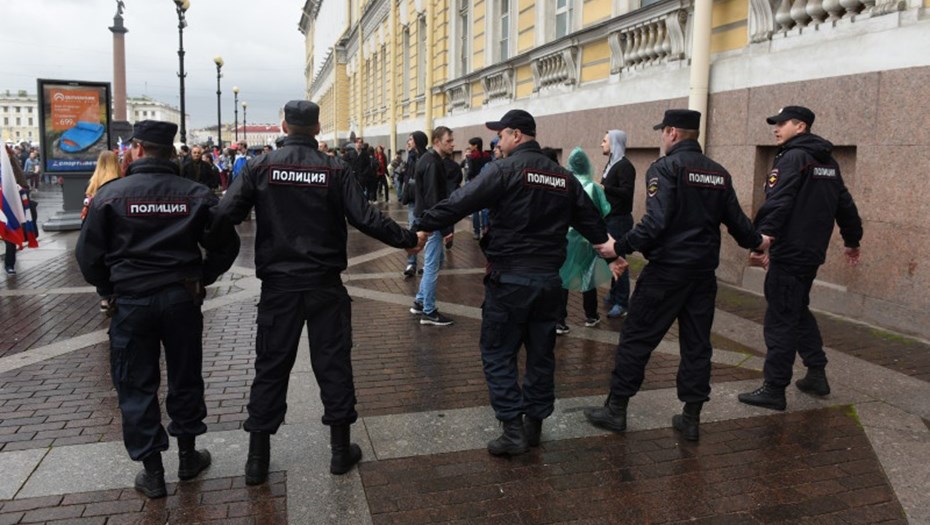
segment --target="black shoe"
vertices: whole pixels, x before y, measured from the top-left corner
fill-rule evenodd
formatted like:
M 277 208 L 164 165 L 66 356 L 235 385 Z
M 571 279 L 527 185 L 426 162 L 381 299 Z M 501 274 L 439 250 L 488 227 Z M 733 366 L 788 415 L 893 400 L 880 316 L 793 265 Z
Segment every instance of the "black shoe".
M 270 434 L 262 432 L 251 432 L 250 436 L 249 451 L 245 468 L 245 479 L 247 485 L 256 485 L 263 484 L 267 480 L 270 460 Z
M 166 497 L 167 493 L 164 475 L 164 471 L 156 472 L 150 472 L 144 469 L 137 474 L 134 483 L 134 488 L 149 498 L 154 499 Z
M 8 275 L 15 275 L 16 273 L 16 271 L 14 267 L 6 267 L 5 270 Z
M 350 471 L 352 467 L 360 461 L 362 454 L 360 447 L 356 444 L 350 442 L 350 425 L 347 424 L 331 426 L 331 448 L 332 454 L 330 470 L 332 474 L 337 475 L 345 474 Z
M 601 320 L 599 315 L 595 313 L 595 316 L 586 318 L 584 323 L 585 327 L 594 327 L 599 324 Z
M 610 395 L 605 403 L 603 407 L 593 407 L 584 409 L 584 414 L 587 420 L 595 426 L 616 432 L 625 432 L 626 428 L 626 415 L 629 398 L 625 397 Z
M 682 414 L 673 416 L 672 423 L 674 429 L 682 433 L 685 439 L 689 441 L 699 441 L 699 433 L 700 413 L 703 403 L 685 403 Z
M 193 479 L 210 466 L 212 461 L 210 452 L 205 449 L 200 450 L 183 450 L 179 451 L 179 459 L 178 476 L 180 480 L 186 480 Z
M 825 373 L 824 367 L 813 367 L 808 369 L 807 373 L 805 377 L 796 381 L 795 384 L 799 390 L 809 395 L 822 396 L 830 395 L 830 388 Z
M 422 316 L 419 321 L 421 325 L 425 325 L 446 326 L 451 325 L 455 322 L 452 319 L 445 316 L 436 309 L 430 313 L 423 312 Z
M 763 383 L 763 386 L 752 392 L 738 395 L 738 400 L 743 403 L 770 409 L 784 411 L 786 408 L 786 402 L 784 388 L 774 386 L 768 383 Z
M 540 443 L 541 437 L 542 421 L 528 416 L 524 417 L 524 430 L 528 446 L 533 447 L 538 447 Z
M 418 301 L 414 301 L 413 305 L 409 310 L 411 314 L 418 315 L 423 315 L 424 313 L 423 308 L 423 304 L 422 303 Z
M 416 273 L 416 269 L 415 266 L 416 265 L 408 264 L 403 273 L 404 277 L 407 278 L 413 277 Z
M 497 456 L 508 455 L 508 456 L 519 455 L 527 452 L 528 448 L 527 440 L 522 417 L 519 416 L 511 420 L 502 422 L 503 431 L 502 435 L 488 443 L 487 448 L 490 454 Z
M 424 270 L 422 269 L 424 268 L 420 268 L 416 270 L 416 274 L 419 275 L 423 275 Z
M 556 326 L 556 335 L 564 335 L 569 333 L 570 331 L 570 327 L 563 323 L 557 323 Z

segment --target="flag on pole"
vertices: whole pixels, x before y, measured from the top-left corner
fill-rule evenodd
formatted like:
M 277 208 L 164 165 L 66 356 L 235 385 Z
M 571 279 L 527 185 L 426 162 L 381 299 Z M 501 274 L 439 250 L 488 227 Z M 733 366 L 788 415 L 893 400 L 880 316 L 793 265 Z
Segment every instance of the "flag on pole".
M 4 240 L 14 244 L 21 249 L 26 242 L 29 247 L 37 247 L 37 229 L 30 216 L 26 214 L 29 204 L 27 195 L 25 191 L 21 191 L 15 179 L 10 158 L 5 147 L 0 147 L 0 206 L 2 206 L 2 213 L 0 213 L 0 236 Z

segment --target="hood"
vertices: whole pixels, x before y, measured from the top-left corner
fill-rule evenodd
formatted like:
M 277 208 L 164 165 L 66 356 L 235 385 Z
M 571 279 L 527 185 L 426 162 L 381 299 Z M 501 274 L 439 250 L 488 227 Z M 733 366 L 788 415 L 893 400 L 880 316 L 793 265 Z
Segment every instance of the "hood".
M 611 168 L 624 157 L 627 143 L 627 134 L 623 131 L 614 129 L 608 131 L 608 137 L 610 144 L 610 159 L 603 173 L 605 177 Z
M 784 144 L 780 150 L 785 151 L 791 149 L 801 149 L 807 152 L 820 162 L 828 162 L 832 153 L 833 144 L 820 136 L 810 133 L 806 133 L 795 136 Z
M 414 141 L 417 151 L 423 153 L 421 152 L 425 151 L 428 143 L 428 138 L 424 132 L 420 131 L 414 131 L 411 135 Z
M 571 152 L 568 158 L 567 168 L 578 178 L 590 179 L 592 172 L 592 168 L 590 160 L 586 154 L 580 147 L 576 147 Z

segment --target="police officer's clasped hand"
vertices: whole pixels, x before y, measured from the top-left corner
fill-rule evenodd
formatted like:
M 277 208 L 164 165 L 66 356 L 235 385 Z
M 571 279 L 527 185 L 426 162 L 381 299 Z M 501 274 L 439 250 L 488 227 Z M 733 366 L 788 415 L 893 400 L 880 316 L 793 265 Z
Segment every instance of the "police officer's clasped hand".
M 845 254 L 847 262 L 850 266 L 855 266 L 859 263 L 860 255 L 860 247 L 845 247 Z
M 608 240 L 602 244 L 594 245 L 594 247 L 600 257 L 606 259 L 613 259 L 617 257 L 614 245 L 616 240 L 608 233 Z
M 418 253 L 423 249 L 428 238 L 431 232 L 418 231 L 417 234 L 418 241 L 416 246 L 411 248 L 405 249 L 409 255 L 414 255 Z

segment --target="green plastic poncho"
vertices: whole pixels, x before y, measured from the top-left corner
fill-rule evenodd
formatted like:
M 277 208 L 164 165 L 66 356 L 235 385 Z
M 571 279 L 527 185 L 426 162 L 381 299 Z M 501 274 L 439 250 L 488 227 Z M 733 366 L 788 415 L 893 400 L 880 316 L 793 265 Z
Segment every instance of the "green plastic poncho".
M 570 228 L 567 235 L 567 249 L 566 258 L 560 270 L 563 288 L 570 290 L 584 292 L 595 288 L 601 284 L 609 282 L 612 276 L 606 261 L 599 257 L 591 243 L 573 228 Z M 592 178 L 592 166 L 589 158 L 580 147 L 575 147 L 568 157 L 568 169 L 573 173 L 600 213 L 603 218 L 610 212 L 610 205 L 601 186 L 595 183 Z

